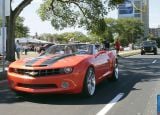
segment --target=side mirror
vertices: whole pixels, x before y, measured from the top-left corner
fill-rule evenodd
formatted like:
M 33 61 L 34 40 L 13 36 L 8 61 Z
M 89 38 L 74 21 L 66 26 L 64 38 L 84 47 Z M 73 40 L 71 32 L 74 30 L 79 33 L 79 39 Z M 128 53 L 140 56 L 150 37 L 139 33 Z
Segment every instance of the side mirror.
M 103 51 L 99 51 L 96 55 L 95 53 L 95 58 L 96 58 L 100 55 L 104 53 L 106 53 L 106 51 L 105 50 L 101 50 Z
M 45 54 L 45 52 L 42 52 L 38 55 L 41 56 Z

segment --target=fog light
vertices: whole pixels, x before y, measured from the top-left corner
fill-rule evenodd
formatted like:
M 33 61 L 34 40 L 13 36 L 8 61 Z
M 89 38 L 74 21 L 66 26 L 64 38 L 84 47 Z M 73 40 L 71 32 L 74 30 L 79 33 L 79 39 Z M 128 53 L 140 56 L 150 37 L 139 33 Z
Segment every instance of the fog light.
M 69 83 L 67 82 L 62 82 L 61 87 L 64 88 L 68 88 L 69 87 Z

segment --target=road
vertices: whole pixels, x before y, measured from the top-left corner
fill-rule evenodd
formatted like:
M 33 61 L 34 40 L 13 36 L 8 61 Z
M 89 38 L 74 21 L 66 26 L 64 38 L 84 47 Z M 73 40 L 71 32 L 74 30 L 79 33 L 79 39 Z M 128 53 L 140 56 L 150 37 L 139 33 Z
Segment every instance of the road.
M 46 95 L 36 96 L 25 98 L 21 98 L 16 96 L 13 92 L 9 90 L 6 82 L 0 84 L 0 115 L 58 115 L 96 115 L 103 109 L 109 109 L 102 114 L 111 115 L 157 115 L 156 103 L 157 99 L 157 94 L 160 94 L 160 52 L 159 55 L 149 55 L 151 54 L 140 56 L 142 55 L 137 55 L 125 58 L 119 56 L 119 74 L 120 76 L 119 81 L 115 82 L 104 81 L 104 82 L 97 86 L 97 90 L 95 96 L 91 98 L 84 98 L 78 95 Z M 122 98 L 116 102 L 113 106 L 109 106 L 114 103 L 110 103 L 118 94 L 122 94 Z

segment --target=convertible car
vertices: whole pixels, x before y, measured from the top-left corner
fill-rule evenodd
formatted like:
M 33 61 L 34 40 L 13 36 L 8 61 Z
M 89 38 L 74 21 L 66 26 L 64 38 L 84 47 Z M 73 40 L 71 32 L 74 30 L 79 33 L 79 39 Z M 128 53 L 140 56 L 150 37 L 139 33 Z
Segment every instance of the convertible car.
M 81 93 L 87 96 L 91 96 L 95 95 L 96 85 L 101 82 L 106 78 L 110 78 L 109 79 L 114 81 L 118 80 L 118 64 L 115 53 L 112 51 L 101 50 L 99 46 L 92 44 L 68 44 L 66 45 L 53 45 L 42 54 L 35 58 L 28 58 L 16 61 L 10 64 L 7 74 L 8 74 L 8 79 L 10 88 L 18 94 L 20 95 L 25 93 L 30 94 L 39 94 L 52 93 L 56 94 L 59 93 L 63 93 L 72 94 Z

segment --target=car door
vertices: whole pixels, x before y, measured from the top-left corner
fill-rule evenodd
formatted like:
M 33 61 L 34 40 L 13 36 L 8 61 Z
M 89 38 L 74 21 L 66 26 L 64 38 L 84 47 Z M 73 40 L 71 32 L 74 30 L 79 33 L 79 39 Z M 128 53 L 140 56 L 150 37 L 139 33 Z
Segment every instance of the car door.
M 95 67 L 96 71 L 94 72 L 96 72 L 96 76 L 97 80 L 100 80 L 105 77 L 106 74 L 108 70 L 108 65 L 107 67 L 108 63 L 108 59 L 107 56 L 106 51 L 100 51 L 96 54 L 95 55 Z

